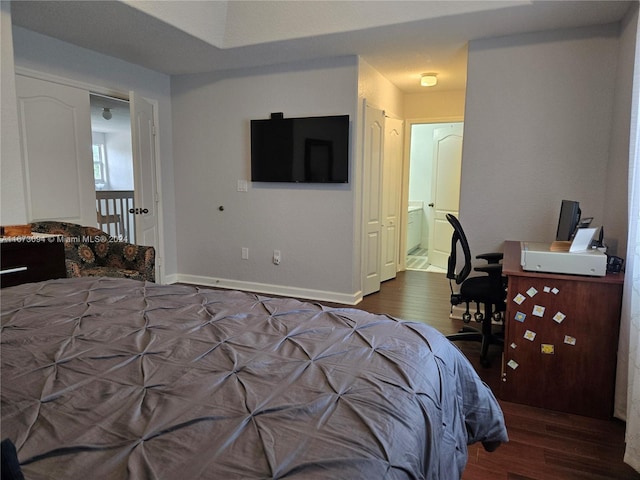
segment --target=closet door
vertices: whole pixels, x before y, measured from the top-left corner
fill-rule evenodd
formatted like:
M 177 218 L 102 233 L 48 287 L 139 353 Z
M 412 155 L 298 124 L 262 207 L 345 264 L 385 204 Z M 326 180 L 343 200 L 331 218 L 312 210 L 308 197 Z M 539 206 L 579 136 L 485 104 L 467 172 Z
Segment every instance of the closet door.
M 364 116 L 365 126 L 364 136 L 363 197 L 364 230 L 363 249 L 363 296 L 380 290 L 381 276 L 381 263 L 382 243 L 381 239 L 382 217 L 382 185 L 384 146 L 384 112 L 365 103 L 365 112 Z
M 95 186 L 93 176 L 91 127 L 89 95 L 88 91 L 43 80 L 17 75 L 16 84 L 20 138 L 25 180 L 25 194 L 28 221 L 56 220 L 96 226 Z
M 400 249 L 399 245 L 400 235 L 400 212 L 402 183 L 401 179 L 403 151 L 402 147 L 403 129 L 403 120 L 385 117 L 384 122 L 385 135 L 384 140 L 382 191 L 382 228 L 381 232 L 382 244 L 381 252 L 382 256 L 381 263 L 381 281 L 385 281 L 396 277 Z

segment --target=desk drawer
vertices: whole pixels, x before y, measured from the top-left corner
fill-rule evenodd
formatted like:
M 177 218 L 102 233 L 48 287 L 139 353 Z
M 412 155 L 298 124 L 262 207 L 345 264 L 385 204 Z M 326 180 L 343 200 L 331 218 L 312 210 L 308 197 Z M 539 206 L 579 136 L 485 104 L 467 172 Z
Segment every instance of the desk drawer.
M 49 238 L 30 241 L 10 241 L 0 243 L 0 288 L 18 285 L 25 283 L 42 281 L 54 278 L 66 278 L 66 273 L 64 253 L 64 242 Z

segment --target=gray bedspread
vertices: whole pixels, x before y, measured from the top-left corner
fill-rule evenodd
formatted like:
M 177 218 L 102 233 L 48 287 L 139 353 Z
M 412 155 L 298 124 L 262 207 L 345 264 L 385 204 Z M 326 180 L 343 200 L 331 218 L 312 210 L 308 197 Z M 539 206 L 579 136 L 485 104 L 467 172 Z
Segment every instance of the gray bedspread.
M 460 351 L 435 330 L 423 324 L 402 321 L 353 309 L 336 309 L 289 299 L 276 299 L 245 293 L 176 285 L 166 286 L 123 279 L 77 278 L 22 285 L 1 290 L 1 432 L 15 443 L 26 479 L 350 479 L 459 479 L 467 458 L 467 443 L 507 441 L 502 411 L 488 387 L 483 384 Z

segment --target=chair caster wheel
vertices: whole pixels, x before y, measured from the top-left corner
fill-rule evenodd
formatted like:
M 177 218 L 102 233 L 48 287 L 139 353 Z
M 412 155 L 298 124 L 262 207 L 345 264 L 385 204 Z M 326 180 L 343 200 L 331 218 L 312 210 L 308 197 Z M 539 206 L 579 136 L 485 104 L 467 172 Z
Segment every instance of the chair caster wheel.
M 471 319 L 471 314 L 467 312 L 462 315 L 463 322 L 465 323 L 469 323 Z
M 475 313 L 474 316 L 475 321 L 479 323 L 483 321 L 484 317 L 485 316 L 481 313 Z

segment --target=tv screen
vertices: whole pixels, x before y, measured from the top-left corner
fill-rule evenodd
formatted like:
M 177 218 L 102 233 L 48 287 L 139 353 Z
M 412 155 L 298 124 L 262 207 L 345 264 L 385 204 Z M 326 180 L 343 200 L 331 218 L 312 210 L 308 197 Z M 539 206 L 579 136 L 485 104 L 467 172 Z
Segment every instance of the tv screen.
M 274 118 L 251 121 L 251 181 L 256 182 L 334 183 L 347 183 L 349 167 L 349 115 L 344 115 L 332 116 L 293 118 Z
M 561 208 L 558 223 L 556 238 L 557 241 L 571 241 L 579 224 L 581 215 L 581 212 L 578 201 L 562 200 Z

